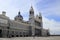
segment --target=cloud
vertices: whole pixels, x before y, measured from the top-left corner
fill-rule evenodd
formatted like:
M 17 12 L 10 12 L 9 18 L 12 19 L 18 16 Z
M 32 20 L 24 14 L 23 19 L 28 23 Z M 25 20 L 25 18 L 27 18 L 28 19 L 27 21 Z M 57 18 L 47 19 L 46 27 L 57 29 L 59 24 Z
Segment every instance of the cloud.
M 48 29 L 49 29 L 51 34 L 60 34 L 60 22 L 58 22 L 53 19 L 49 20 L 48 18 L 44 17 L 43 18 L 43 28 Z
M 52 20 L 53 19 L 57 21 L 60 20 L 60 19 L 56 19 L 56 17 L 59 18 L 60 16 L 60 0 L 44 0 L 46 1 L 43 0 L 38 2 L 35 4 L 35 5 L 37 9 L 38 10 L 42 12 L 42 15 L 49 18 L 49 16 Z

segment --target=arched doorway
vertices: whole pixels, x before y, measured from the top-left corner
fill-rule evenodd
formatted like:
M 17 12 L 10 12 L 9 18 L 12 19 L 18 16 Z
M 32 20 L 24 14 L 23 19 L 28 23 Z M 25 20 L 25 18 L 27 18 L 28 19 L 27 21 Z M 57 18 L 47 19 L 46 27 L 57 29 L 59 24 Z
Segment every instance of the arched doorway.
M 0 28 L 0 37 L 2 37 L 2 30 Z

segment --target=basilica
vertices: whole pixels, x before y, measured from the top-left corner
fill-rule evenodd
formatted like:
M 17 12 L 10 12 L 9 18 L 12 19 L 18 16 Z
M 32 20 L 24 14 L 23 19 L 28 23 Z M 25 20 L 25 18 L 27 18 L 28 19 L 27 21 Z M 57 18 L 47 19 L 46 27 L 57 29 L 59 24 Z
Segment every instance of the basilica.
M 29 11 L 29 20 L 28 21 L 24 21 L 23 18 L 23 17 L 20 12 L 19 10 L 18 15 L 17 14 L 14 18 L 14 20 L 13 20 L 6 16 L 6 12 L 4 11 L 3 10 L 1 15 L 0 13 L 0 37 L 27 37 L 38 36 L 36 37 L 45 36 L 49 36 L 49 31 L 48 30 L 43 28 L 43 24 L 42 17 L 41 13 L 38 14 L 40 15 L 34 16 L 34 10 L 32 6 L 31 7 Z

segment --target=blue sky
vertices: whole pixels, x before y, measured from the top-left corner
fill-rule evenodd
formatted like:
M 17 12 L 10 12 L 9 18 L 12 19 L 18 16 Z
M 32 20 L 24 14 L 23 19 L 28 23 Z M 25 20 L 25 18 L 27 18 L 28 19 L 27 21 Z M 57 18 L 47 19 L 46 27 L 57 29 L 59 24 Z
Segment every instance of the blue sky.
M 43 13 L 42 14 L 46 17 L 50 19 L 53 19 L 57 21 L 60 21 L 59 17 L 60 19 L 60 14 L 59 16 L 60 12 L 60 0 L 44 0 L 41 2 L 36 3 L 37 6 L 35 7 L 39 8 L 37 9 L 43 11 Z
M 49 29 L 51 34 L 60 34 L 60 0 L 0 0 L 0 15 L 2 11 L 6 11 L 6 15 L 9 17 L 11 18 L 9 19 L 14 19 L 14 18 L 18 13 L 18 11 L 20 11 L 22 16 L 24 17 L 24 20 L 28 20 L 29 16 L 29 10 L 31 6 L 32 5 L 34 9 L 35 13 L 35 15 L 39 14 L 39 12 L 41 12 L 43 19 L 43 26 L 45 29 Z

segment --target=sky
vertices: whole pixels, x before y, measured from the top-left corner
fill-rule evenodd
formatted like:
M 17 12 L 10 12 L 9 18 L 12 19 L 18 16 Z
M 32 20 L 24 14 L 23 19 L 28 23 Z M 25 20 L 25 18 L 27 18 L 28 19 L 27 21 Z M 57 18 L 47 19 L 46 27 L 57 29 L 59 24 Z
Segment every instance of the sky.
M 48 29 L 49 29 L 50 33 L 53 34 L 60 34 L 60 0 L 0 0 L 0 13 L 1 15 L 2 11 L 6 11 L 6 16 L 11 17 L 9 18 L 13 20 L 16 15 L 18 15 L 19 10 L 20 11 L 22 16 L 23 16 L 24 20 L 26 20 L 27 21 L 29 17 L 29 10 L 32 4 L 35 14 L 35 15 L 39 14 L 39 11 L 42 15 L 43 21 L 43 28 Z

